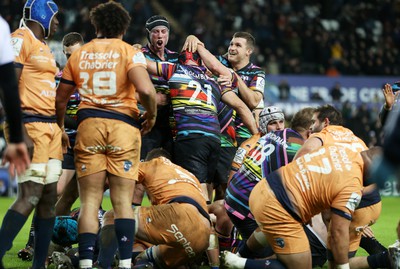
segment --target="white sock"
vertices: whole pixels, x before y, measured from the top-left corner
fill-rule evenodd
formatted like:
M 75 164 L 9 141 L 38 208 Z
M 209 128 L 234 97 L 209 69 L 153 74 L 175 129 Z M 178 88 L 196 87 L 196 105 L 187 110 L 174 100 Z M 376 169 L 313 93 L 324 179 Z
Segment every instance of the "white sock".
M 79 267 L 82 268 L 92 268 L 93 263 L 91 259 L 85 259 L 83 260 L 79 260 Z
M 119 268 L 131 268 L 131 259 L 127 259 L 123 260 L 120 260 L 119 263 Z

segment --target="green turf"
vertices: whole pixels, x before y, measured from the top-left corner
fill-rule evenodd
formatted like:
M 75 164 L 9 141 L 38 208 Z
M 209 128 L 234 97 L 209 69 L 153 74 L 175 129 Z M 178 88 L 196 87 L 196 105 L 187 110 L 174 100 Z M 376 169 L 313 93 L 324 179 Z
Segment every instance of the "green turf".
M 383 200 L 382 213 L 379 220 L 372 228 L 376 236 L 383 245 L 387 246 L 395 242 L 396 236 L 396 228 L 400 217 L 400 213 L 398 210 L 398 206 L 400 198 L 396 197 L 384 197 Z M 32 262 L 24 262 L 17 258 L 17 251 L 24 247 L 27 239 L 31 218 L 29 218 L 25 225 L 14 241 L 12 249 L 7 252 L 3 260 L 5 267 L 8 268 L 24 269 L 30 266 Z M 2 220 L 6 211 L 13 201 L 13 198 L 0 198 L 0 220 Z M 107 209 L 111 208 L 110 200 L 106 198 L 103 204 L 103 208 Z M 366 255 L 365 251 L 361 250 L 356 255 Z M 202 267 L 206 269 L 210 267 Z

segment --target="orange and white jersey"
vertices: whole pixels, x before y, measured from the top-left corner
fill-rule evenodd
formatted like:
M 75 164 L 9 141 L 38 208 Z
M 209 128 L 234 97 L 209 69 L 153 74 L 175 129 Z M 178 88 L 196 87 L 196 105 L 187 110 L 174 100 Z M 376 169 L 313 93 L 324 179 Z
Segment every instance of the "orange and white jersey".
M 19 90 L 22 110 L 27 113 L 36 114 L 47 116 L 55 116 L 55 106 L 56 86 L 55 77 L 57 69 L 55 59 L 49 47 L 46 43 L 42 42 L 36 38 L 30 29 L 23 27 L 21 27 L 11 34 L 11 41 L 13 46 L 15 59 L 15 66 L 18 68 L 23 68 L 19 82 Z
M 334 125 L 328 125 L 327 127 L 323 128 L 320 132 L 312 134 L 309 138 L 315 137 L 321 140 L 322 144 L 325 145 L 332 144 L 344 146 L 348 147 L 355 151 L 359 152 L 369 149 L 366 145 L 363 140 L 358 137 L 349 129 L 342 126 Z
M 139 112 L 135 95 L 136 90 L 134 86 L 130 81 L 127 74 L 133 68 L 139 66 L 147 68 L 146 60 L 143 53 L 120 39 L 114 39 L 95 39 L 84 45 L 72 54 L 64 68 L 61 82 L 76 85 L 81 97 L 81 101 L 78 110 L 86 108 L 107 110 L 122 113 L 136 119 L 138 118 Z
M 207 213 L 208 211 L 205 198 L 202 191 L 200 183 L 196 177 L 193 174 L 179 166 L 174 164 L 169 160 L 163 157 L 159 157 L 139 164 L 139 178 L 138 183 L 142 183 L 146 189 L 151 201 L 153 205 L 169 203 L 172 199 L 182 196 L 186 196 L 191 198 L 197 202 Z
M 318 214 L 325 209 L 330 209 L 336 213 L 350 220 L 354 211 L 360 202 L 363 186 L 363 174 L 364 164 L 361 155 L 346 147 L 331 145 L 323 146 L 316 150 L 303 156 L 276 171 L 281 175 L 282 182 L 276 178 L 267 176 L 267 180 L 274 192 L 278 200 L 300 218 L 303 223 L 308 222 L 314 215 Z

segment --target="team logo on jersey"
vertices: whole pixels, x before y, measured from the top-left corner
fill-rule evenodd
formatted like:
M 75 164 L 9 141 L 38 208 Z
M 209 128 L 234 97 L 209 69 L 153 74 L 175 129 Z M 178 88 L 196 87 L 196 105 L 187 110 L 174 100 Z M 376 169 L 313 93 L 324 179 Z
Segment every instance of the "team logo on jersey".
M 281 248 L 284 248 L 285 244 L 284 239 L 282 238 L 275 238 L 275 241 L 277 245 Z
M 47 83 L 51 89 L 54 89 L 56 86 L 56 82 L 55 81 L 45 80 L 41 80 L 41 82 Z
M 137 52 L 133 57 L 132 59 L 133 63 L 147 64 L 146 61 L 144 54 L 141 52 Z
M 127 172 L 129 171 L 132 166 L 132 162 L 127 160 L 125 160 L 124 163 L 124 171 Z
M 81 166 L 81 171 L 86 171 L 86 166 L 84 165 Z
M 265 80 L 264 77 L 258 77 L 256 83 L 256 88 L 263 91 L 264 89 L 265 84 Z
M 237 150 L 233 161 L 237 163 L 242 163 L 246 153 L 246 150 L 240 147 Z
M 14 37 L 11 39 L 11 43 L 13 47 L 14 52 L 14 56 L 16 57 L 20 54 L 23 42 L 23 38 L 18 38 Z

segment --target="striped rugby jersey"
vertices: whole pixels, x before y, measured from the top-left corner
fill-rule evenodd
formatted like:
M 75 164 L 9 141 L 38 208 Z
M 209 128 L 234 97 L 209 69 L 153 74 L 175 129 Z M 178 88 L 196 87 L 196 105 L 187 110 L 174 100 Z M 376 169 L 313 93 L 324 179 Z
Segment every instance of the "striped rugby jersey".
M 155 125 L 156 126 L 164 128 L 169 127 L 174 127 L 175 123 L 172 118 L 171 107 L 169 104 L 164 106 L 158 106 L 157 119 Z M 170 92 L 169 90 L 168 81 L 161 76 L 153 75 L 154 74 L 149 74 L 151 80 L 154 86 L 156 91 L 169 96 Z M 164 55 L 165 61 L 172 63 L 177 63 L 179 54 L 176 52 L 169 50 L 166 47 L 164 50 Z M 154 53 L 150 50 L 148 43 L 146 46 L 141 49 L 146 58 L 152 61 L 157 62 L 162 62 L 162 60 Z M 143 113 L 145 109 L 139 104 L 139 107 Z
M 260 91 L 264 96 L 265 76 L 265 72 L 261 68 L 257 66 L 252 63 L 250 63 L 241 69 L 235 71 L 241 78 L 249 89 L 253 91 Z M 237 115 L 233 115 L 235 116 L 236 136 L 244 139 L 249 138 L 252 136 L 251 132 L 244 125 L 241 118 Z M 228 60 L 222 56 L 217 56 L 217 58 L 221 63 L 230 68 L 232 68 Z M 240 93 L 239 96 L 240 98 Z
M 225 196 L 225 206 L 228 211 L 241 219 L 248 217 L 253 218 L 250 212 L 249 203 L 249 197 L 252 190 L 257 183 L 263 178 L 280 167 L 285 165 L 292 161 L 298 149 L 300 148 L 304 141 L 300 134 L 289 128 L 275 132 L 271 132 L 261 137 L 247 154 L 240 169 L 235 174 L 228 185 Z
M 209 77 L 206 73 L 205 67 L 174 64 L 166 62 L 161 62 L 157 64 L 157 72 L 159 76 L 162 76 L 169 81 L 170 94 L 173 111 L 176 122 L 177 136 L 186 136 L 190 134 L 200 134 L 212 137 L 220 141 L 220 125 L 217 113 L 217 108 L 223 94 L 231 90 L 231 88 L 221 87 L 214 78 Z

